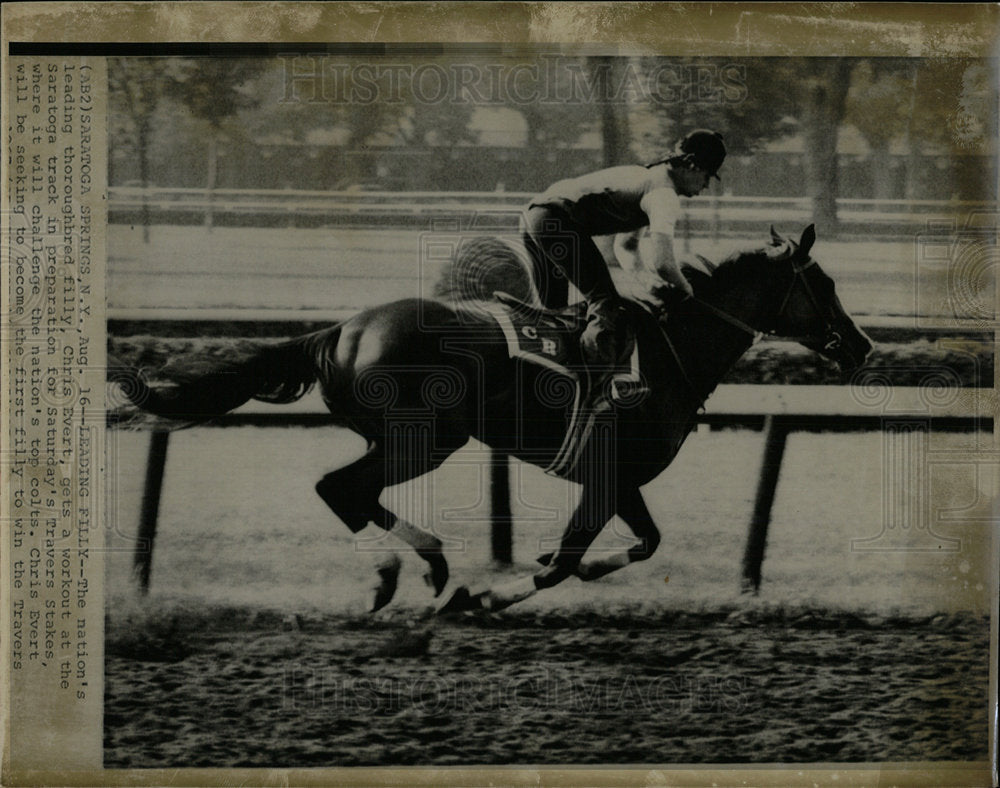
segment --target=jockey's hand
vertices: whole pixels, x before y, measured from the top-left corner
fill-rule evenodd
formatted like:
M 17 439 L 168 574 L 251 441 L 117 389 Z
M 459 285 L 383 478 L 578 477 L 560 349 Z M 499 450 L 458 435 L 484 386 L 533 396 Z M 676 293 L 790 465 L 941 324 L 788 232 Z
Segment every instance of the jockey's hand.
M 694 297 L 694 293 L 690 285 L 685 289 L 677 286 L 670 282 L 661 279 L 651 287 L 652 295 L 662 301 L 673 301 L 679 293 L 682 302 Z
M 693 288 L 687 278 L 681 275 L 679 281 L 673 283 L 676 289 L 680 291 L 685 300 L 694 296 Z
M 664 265 L 659 268 L 657 273 L 662 280 L 667 284 L 674 287 L 682 293 L 689 297 L 694 295 L 693 289 L 687 279 L 681 271 L 679 266 L 672 265 L 668 266 Z

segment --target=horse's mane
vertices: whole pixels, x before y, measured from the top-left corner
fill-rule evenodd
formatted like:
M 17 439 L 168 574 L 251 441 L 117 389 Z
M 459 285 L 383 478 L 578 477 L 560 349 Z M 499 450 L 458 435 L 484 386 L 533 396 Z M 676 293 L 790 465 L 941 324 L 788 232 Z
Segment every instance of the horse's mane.
M 734 251 L 717 264 L 701 258 L 703 263 L 709 268 L 709 273 L 688 263 L 681 265 L 682 273 L 692 286 L 697 296 L 703 298 L 714 293 L 738 287 L 759 277 L 762 266 L 768 262 L 767 249 L 759 247 Z

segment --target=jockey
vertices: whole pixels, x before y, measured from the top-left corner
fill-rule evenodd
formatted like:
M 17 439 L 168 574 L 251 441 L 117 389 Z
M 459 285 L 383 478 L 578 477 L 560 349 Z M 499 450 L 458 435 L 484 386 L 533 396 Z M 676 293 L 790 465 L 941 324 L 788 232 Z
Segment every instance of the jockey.
M 680 213 L 679 196 L 692 197 L 703 191 L 724 161 L 727 152 L 721 134 L 701 128 L 686 135 L 668 157 L 647 166 L 632 165 L 612 167 L 574 178 L 558 181 L 531 202 L 524 221 L 524 242 L 534 262 L 536 283 L 542 303 L 550 309 L 568 304 L 568 280 L 579 289 L 588 305 L 588 325 L 580 341 L 587 361 L 602 368 L 616 365 L 631 356 L 634 341 L 626 321 L 620 318 L 623 308 L 604 259 L 591 236 L 631 233 L 648 228 L 650 234 L 638 244 L 639 257 L 662 278 L 690 296 L 691 287 L 681 272 L 674 248 L 674 229 Z

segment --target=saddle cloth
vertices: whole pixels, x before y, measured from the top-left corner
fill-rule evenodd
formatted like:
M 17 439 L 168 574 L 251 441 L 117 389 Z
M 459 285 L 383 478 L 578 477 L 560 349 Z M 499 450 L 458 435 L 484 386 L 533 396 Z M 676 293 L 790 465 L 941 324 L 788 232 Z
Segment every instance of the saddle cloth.
M 511 358 L 541 366 L 565 378 L 572 388 L 574 396 L 569 410 L 566 429 L 562 444 L 553 461 L 544 469 L 546 473 L 562 478 L 568 477 L 575 468 L 599 418 L 613 410 L 614 404 L 608 396 L 606 386 L 600 385 L 609 372 L 589 368 L 584 361 L 580 345 L 580 337 L 587 324 L 585 303 L 575 304 L 561 310 L 545 310 L 523 302 L 505 293 L 495 293 L 497 301 L 486 307 L 503 332 Z M 638 345 L 632 354 L 628 367 L 610 372 L 614 384 L 621 381 L 636 382 L 640 381 Z

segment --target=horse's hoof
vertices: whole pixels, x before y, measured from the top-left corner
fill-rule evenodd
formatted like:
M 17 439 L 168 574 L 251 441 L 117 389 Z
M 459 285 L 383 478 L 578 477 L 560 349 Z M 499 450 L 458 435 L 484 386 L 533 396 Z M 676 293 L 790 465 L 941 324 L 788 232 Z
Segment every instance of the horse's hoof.
M 442 556 L 437 555 L 426 559 L 429 565 L 429 569 L 423 576 L 426 583 L 433 589 L 435 597 L 439 597 L 447 584 L 449 577 L 449 570 L 447 562 Z
M 470 609 L 471 594 L 466 586 L 459 586 L 446 601 L 439 606 L 437 610 L 437 614 L 446 614 L 462 612 Z
M 373 613 L 383 608 L 391 602 L 397 589 L 399 575 L 402 563 L 400 558 L 393 553 L 390 558 L 380 564 L 377 569 L 379 580 L 375 590 L 371 612 Z
M 454 614 L 459 613 L 482 609 L 481 594 L 472 595 L 466 586 L 458 586 L 448 600 L 438 607 L 437 612 L 440 615 Z
M 549 567 L 552 563 L 554 557 L 554 553 L 547 553 L 537 557 L 536 562 L 545 567 Z M 584 581 L 590 580 L 582 564 L 577 566 L 572 572 L 572 574 Z

